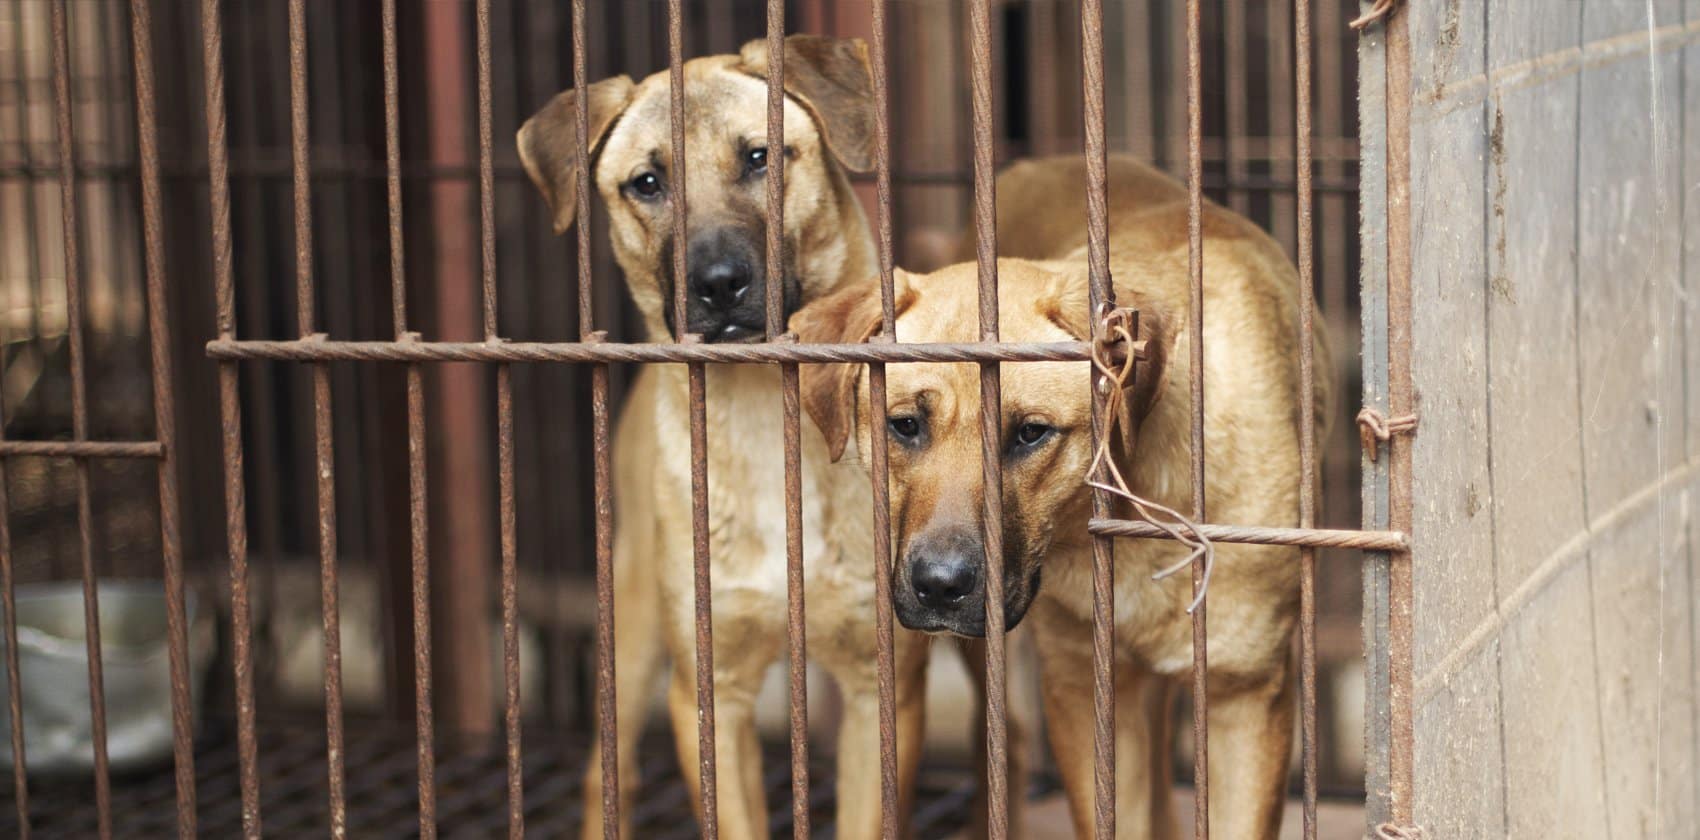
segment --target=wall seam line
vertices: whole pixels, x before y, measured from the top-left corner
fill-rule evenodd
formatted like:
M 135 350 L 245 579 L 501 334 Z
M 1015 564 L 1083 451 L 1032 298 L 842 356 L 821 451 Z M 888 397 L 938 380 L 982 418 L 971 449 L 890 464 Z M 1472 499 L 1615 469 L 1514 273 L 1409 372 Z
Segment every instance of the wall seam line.
M 1502 165 L 1491 153 L 1483 156 L 1482 207 L 1483 300 L 1487 430 L 1488 449 L 1487 460 L 1493 612 L 1497 613 L 1501 605 L 1500 558 L 1497 530 L 1499 508 L 1494 468 L 1494 429 L 1493 372 L 1494 364 L 1492 279 L 1496 271 L 1505 271 L 1504 265 L 1494 265 L 1493 241 L 1496 235 L 1495 224 L 1504 225 L 1503 217 L 1496 219 L 1491 197 L 1494 193 L 1496 178 L 1504 178 L 1506 174 L 1499 170 Z M 1509 795 L 1503 654 L 1503 645 L 1496 639 L 1493 646 L 1495 707 L 1500 764 L 1499 785 L 1502 833 L 1510 837 Z M 1491 139 L 1495 131 L 1503 132 L 1497 89 L 1493 82 L 1491 49 L 1493 34 L 1491 4 L 1482 3 L 1482 69 L 1490 84 L 1489 96 L 1483 101 L 1483 118 Z
M 1578 445 L 1581 453 L 1583 513 L 1589 542 L 1584 551 L 1583 565 L 1586 571 L 1592 675 L 1596 733 L 1599 749 L 1600 796 L 1607 840 L 1612 838 L 1611 800 L 1608 783 L 1607 764 L 1608 746 L 1606 742 L 1601 686 L 1599 636 L 1593 541 L 1598 532 L 1591 518 L 1586 435 L 1588 426 L 1583 393 L 1581 322 L 1583 315 L 1581 300 L 1581 224 L 1583 164 L 1582 145 L 1582 125 L 1584 121 L 1585 79 L 1589 68 L 1586 63 L 1578 63 L 1575 75 L 1577 114 L 1574 154 L 1575 158 L 1573 200 L 1573 285 L 1575 293 L 1578 424 Z M 1587 50 L 1586 3 L 1578 3 L 1578 55 L 1585 55 Z

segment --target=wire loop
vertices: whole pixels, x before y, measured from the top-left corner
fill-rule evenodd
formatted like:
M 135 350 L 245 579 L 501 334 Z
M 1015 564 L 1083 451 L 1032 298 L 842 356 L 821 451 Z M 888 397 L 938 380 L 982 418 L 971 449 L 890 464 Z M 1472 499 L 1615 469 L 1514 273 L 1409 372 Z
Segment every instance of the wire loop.
M 1097 372 L 1095 386 L 1100 394 L 1109 397 L 1104 431 L 1087 472 L 1089 486 L 1125 499 L 1139 516 L 1192 550 L 1184 559 L 1155 573 L 1152 580 L 1166 579 L 1202 559 L 1204 571 L 1198 591 L 1186 611 L 1191 614 L 1204 602 L 1214 564 L 1214 545 L 1192 521 L 1176 510 L 1132 493 L 1110 452 L 1110 442 L 1121 423 L 1134 423 L 1133 418 L 1125 417 L 1124 401 L 1112 397 L 1133 384 L 1137 360 L 1146 357 L 1146 342 L 1136 339 L 1137 311 L 1127 308 L 1113 308 L 1106 304 L 1100 314 L 1100 322 L 1092 346 L 1092 362 Z

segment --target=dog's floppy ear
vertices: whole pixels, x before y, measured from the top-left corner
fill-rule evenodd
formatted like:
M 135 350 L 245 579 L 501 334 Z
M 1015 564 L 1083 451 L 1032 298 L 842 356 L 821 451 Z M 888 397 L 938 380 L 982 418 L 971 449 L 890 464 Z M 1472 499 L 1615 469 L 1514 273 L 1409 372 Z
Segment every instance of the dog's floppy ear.
M 1168 309 L 1135 292 L 1119 296 L 1118 304 L 1136 309 L 1139 314 L 1137 339 L 1146 341 L 1145 358 L 1136 364 L 1133 387 L 1125 389 L 1122 396 L 1125 401 L 1121 434 L 1124 453 L 1130 454 L 1138 426 L 1150 412 L 1162 394 L 1170 352 L 1176 335 L 1172 316 Z M 1050 287 L 1040 296 L 1036 304 L 1044 316 L 1078 340 L 1091 341 L 1089 292 L 1085 275 L 1056 274 Z
M 539 190 L 553 213 L 555 233 L 562 233 L 573 225 L 577 208 L 576 193 L 578 136 L 576 113 L 578 90 L 570 89 L 559 94 L 523 124 L 517 135 L 518 154 L 525 170 Z M 587 150 L 592 156 L 610 126 L 628 104 L 634 85 L 628 76 L 622 75 L 594 83 L 585 88 L 588 127 Z
M 789 321 L 790 329 L 802 343 L 861 343 L 879 332 L 882 324 L 882 308 L 879 284 L 875 281 L 851 284 L 798 310 Z M 863 364 L 835 363 L 831 364 L 807 364 L 800 366 L 800 389 L 803 406 L 827 441 L 831 459 L 835 462 L 841 458 L 856 424 L 857 391 Z M 906 274 L 899 270 L 894 273 L 894 304 L 900 311 L 912 298 Z
M 814 35 L 796 34 L 785 38 L 784 90 L 804 106 L 820 128 L 830 151 L 844 167 L 857 173 L 873 170 L 875 153 L 875 110 L 867 45 L 858 38 L 841 39 Z M 768 71 L 768 49 L 764 38 L 748 42 L 739 52 L 744 72 L 765 79 Z

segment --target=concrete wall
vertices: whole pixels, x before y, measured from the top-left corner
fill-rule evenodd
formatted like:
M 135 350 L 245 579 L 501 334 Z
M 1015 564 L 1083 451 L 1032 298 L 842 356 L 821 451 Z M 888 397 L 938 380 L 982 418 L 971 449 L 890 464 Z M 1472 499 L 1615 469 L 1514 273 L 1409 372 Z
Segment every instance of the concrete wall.
M 1430 0 L 1405 3 L 1411 43 L 1411 190 L 1413 373 L 1421 425 L 1414 442 L 1415 718 L 1416 816 L 1432 837 L 1691 837 L 1696 829 L 1696 607 L 1694 494 L 1700 491 L 1700 330 L 1686 284 L 1700 280 L 1700 132 L 1700 71 L 1700 0 Z M 1382 168 L 1366 160 L 1366 232 L 1384 212 L 1368 183 Z M 1365 64 L 1384 61 L 1378 37 L 1365 41 Z M 1366 104 L 1377 99 L 1378 71 L 1365 69 Z

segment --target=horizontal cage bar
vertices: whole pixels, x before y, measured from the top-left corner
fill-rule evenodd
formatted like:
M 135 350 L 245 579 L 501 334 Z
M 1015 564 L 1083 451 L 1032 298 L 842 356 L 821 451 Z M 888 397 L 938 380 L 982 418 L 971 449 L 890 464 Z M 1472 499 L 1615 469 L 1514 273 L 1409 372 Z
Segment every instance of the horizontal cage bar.
M 1196 526 L 1201 535 L 1214 542 L 1350 549 L 1374 552 L 1401 552 L 1409 550 L 1409 539 L 1405 533 L 1398 531 L 1370 531 L 1207 524 Z M 1094 518 L 1088 524 L 1089 532 L 1096 535 L 1143 539 L 1174 539 L 1173 535 L 1154 524 L 1142 521 Z M 1183 524 L 1176 526 L 1183 533 L 1190 533 L 1192 528 Z
M 221 360 L 250 359 L 300 361 L 660 363 L 896 363 L 931 362 L 942 363 L 1064 361 L 1089 361 L 1090 345 L 1083 342 L 1012 342 L 816 344 L 789 343 L 749 344 L 568 342 L 560 343 L 505 342 L 333 341 L 314 339 L 271 341 L 216 339 L 207 344 L 208 357 Z
M 31 441 L 8 440 L 0 442 L 0 457 L 38 456 L 46 457 L 139 459 L 163 457 L 163 446 L 157 441 L 90 441 L 84 440 L 62 441 Z

